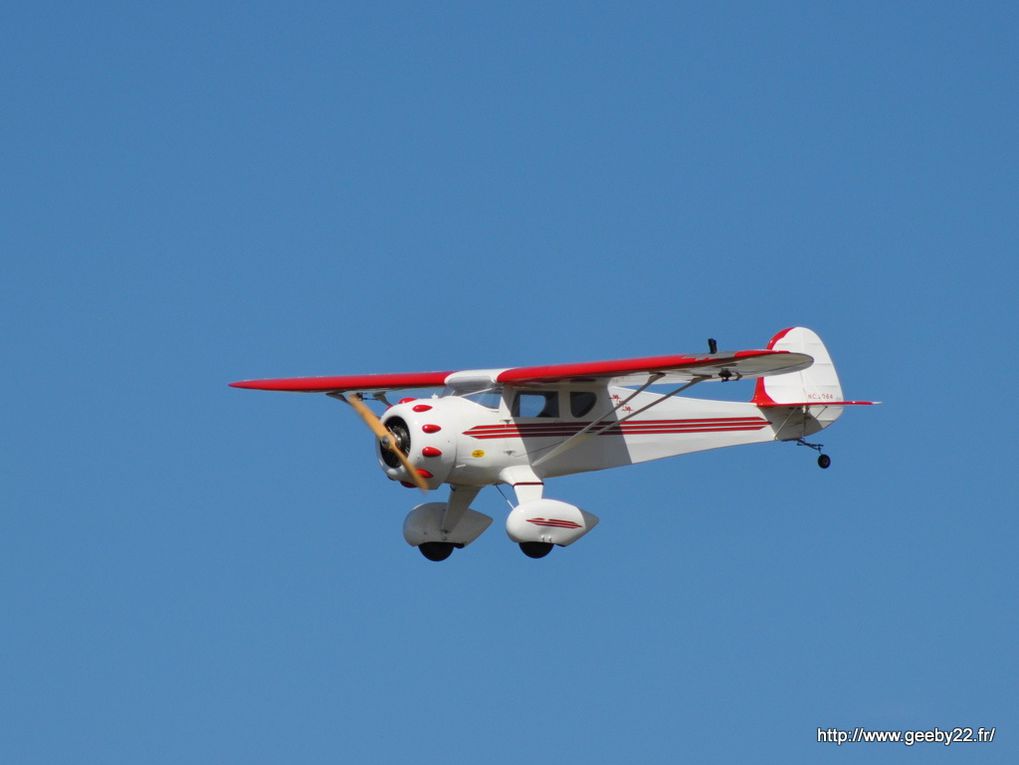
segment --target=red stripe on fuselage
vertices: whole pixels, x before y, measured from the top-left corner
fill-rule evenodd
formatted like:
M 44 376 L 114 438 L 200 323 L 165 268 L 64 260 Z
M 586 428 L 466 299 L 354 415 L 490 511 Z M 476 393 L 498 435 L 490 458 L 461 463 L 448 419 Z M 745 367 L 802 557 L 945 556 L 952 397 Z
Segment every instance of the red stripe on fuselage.
M 758 417 L 733 417 L 729 418 L 716 418 L 630 421 L 609 425 L 597 435 L 651 435 L 759 430 L 768 425 L 768 421 Z M 586 422 L 551 422 L 547 423 L 532 423 L 481 425 L 469 429 L 463 433 L 476 439 L 566 437 L 576 434 L 590 423 Z
M 753 416 L 747 417 L 712 418 L 657 420 L 632 420 L 619 423 L 622 427 L 693 425 L 722 424 L 759 423 L 764 423 L 768 421 L 760 417 Z M 559 421 L 549 422 L 514 423 L 483 425 L 479 425 L 469 429 L 473 432 L 500 430 L 511 428 L 544 429 L 556 429 L 569 428 L 578 430 L 591 424 L 586 421 L 573 422 Z
M 747 418 L 743 419 L 735 419 L 667 421 L 654 421 L 650 422 L 636 421 L 628 421 L 620 423 L 603 423 L 603 425 L 611 425 L 615 427 L 634 428 L 659 427 L 683 427 L 712 426 L 736 424 L 765 424 L 767 420 L 760 418 Z M 471 428 L 471 432 L 493 432 L 510 429 L 531 430 L 581 430 L 587 423 L 572 423 L 558 422 L 545 424 L 529 423 L 514 423 L 495 426 L 477 426 Z

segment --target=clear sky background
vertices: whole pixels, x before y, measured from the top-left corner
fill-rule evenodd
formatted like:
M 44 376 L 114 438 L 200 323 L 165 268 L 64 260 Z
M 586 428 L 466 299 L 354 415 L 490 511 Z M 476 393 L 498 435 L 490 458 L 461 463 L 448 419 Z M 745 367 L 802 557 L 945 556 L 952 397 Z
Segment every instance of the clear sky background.
M 1014 4 L 615 4 L 29 4 L 3 11 L 0 215 L 3 437 L 0 441 L 0 762 L 17 763 L 653 762 L 1014 761 L 1019 754 L 1016 419 L 1018 18 Z M 812 452 L 787 444 L 732 449 L 551 482 L 546 493 L 599 514 L 602 525 L 574 546 L 533 562 L 504 536 L 505 502 L 490 488 L 474 504 L 497 521 L 473 546 L 433 565 L 402 542 L 401 522 L 420 496 L 382 477 L 369 435 L 349 410 L 325 398 L 229 390 L 236 378 L 504 366 L 699 351 L 711 335 L 725 348 L 762 348 L 775 331 L 796 323 L 817 329 L 835 357 L 847 397 L 885 400 L 883 407 L 850 412 L 822 437 L 834 466 L 821 472 Z M 998 726 L 995 744 L 842 747 L 815 742 L 818 726 L 886 728 Z M 749 384 L 703 391 L 749 399 Z

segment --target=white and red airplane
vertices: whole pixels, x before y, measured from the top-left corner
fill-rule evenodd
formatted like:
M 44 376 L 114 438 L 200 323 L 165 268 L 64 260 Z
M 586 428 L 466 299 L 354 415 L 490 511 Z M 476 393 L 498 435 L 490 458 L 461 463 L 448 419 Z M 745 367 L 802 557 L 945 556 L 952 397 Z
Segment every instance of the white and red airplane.
M 553 477 L 620 466 L 716 448 L 772 441 L 794 441 L 819 451 L 818 466 L 828 468 L 831 461 L 818 444 L 803 440 L 835 422 L 845 406 L 877 403 L 845 400 L 830 355 L 816 332 L 798 326 L 778 332 L 765 349 L 718 353 L 715 340 L 709 340 L 709 353 L 518 368 L 252 380 L 231 383 L 232 387 L 262 390 L 323 393 L 351 405 L 373 430 L 380 467 L 391 480 L 427 491 L 450 485 L 448 501 L 420 504 L 411 510 L 404 523 L 404 539 L 431 561 L 442 560 L 477 539 L 493 519 L 468 507 L 485 485 L 512 485 L 518 502 L 506 520 L 507 533 L 530 558 L 544 557 L 554 547 L 571 545 L 597 524 L 599 518 L 563 501 L 543 498 L 545 481 Z M 749 403 L 678 397 L 679 393 L 701 382 L 757 379 L 754 394 Z M 405 398 L 391 406 L 385 394 L 395 389 L 442 388 L 430 398 Z M 387 406 L 380 419 L 363 401 L 365 393 Z M 649 388 L 663 385 L 671 387 L 662 393 Z

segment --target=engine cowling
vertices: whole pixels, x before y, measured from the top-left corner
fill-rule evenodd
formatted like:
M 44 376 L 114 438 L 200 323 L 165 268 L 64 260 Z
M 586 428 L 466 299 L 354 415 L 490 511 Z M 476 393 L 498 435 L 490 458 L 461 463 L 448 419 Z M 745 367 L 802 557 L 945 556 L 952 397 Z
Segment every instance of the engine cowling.
M 445 399 L 414 399 L 407 400 L 389 408 L 381 417 L 381 421 L 392 433 L 397 445 L 407 456 L 409 461 L 425 479 L 430 489 L 435 489 L 447 480 L 456 463 L 456 431 L 451 413 L 446 411 Z M 389 478 L 411 486 L 410 477 L 394 454 L 378 444 L 376 450 L 380 466 Z
M 566 546 L 574 542 L 593 528 L 600 521 L 597 517 L 565 502 L 549 499 L 537 499 L 519 504 L 507 517 L 506 525 L 507 533 L 512 540 L 519 543 L 542 543 Z

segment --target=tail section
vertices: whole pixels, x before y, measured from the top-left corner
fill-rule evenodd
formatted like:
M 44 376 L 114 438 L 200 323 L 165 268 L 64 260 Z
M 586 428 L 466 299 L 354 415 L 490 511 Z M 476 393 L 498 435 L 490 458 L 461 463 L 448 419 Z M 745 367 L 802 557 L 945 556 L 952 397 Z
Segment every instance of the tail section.
M 804 327 L 793 327 L 781 331 L 772 338 L 768 346 L 768 350 L 780 350 L 807 354 L 814 359 L 813 365 L 801 371 L 758 378 L 752 402 L 760 407 L 845 404 L 841 386 L 831 358 L 824 344 L 816 333 Z
M 846 401 L 830 355 L 818 335 L 805 327 L 794 327 L 781 331 L 772 338 L 767 348 L 807 354 L 814 359 L 813 364 L 801 371 L 758 378 L 752 400 L 774 427 L 776 440 L 800 440 L 829 426 L 842 415 L 845 406 L 875 404 L 871 401 Z M 823 468 L 830 464 L 830 459 L 823 455 L 819 463 Z

